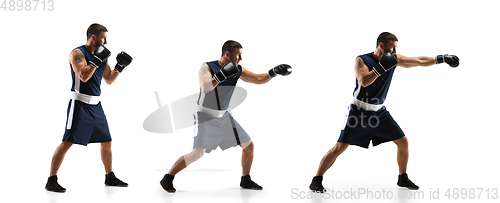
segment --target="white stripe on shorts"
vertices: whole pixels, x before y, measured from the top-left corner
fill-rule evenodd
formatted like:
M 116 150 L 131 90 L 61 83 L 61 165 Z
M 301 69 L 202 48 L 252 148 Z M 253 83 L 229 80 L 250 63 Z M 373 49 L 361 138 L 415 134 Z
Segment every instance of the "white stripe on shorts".
M 68 117 L 67 120 L 67 124 L 66 129 L 71 129 L 72 125 L 73 116 L 75 105 L 75 100 L 73 99 L 71 99 L 71 105 L 69 111 Z
M 196 111 L 194 114 L 195 123 L 194 124 L 194 136 L 192 137 L 197 137 L 198 133 L 198 125 L 199 123 L 198 114 Z

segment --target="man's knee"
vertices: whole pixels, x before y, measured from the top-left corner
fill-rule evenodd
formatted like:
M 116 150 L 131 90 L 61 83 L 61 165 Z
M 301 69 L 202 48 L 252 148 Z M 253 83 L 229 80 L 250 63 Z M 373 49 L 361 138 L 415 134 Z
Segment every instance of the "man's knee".
M 69 150 L 69 149 L 73 144 L 73 143 L 65 141 L 61 141 L 63 142 L 59 145 L 60 149 L 65 151 Z
M 183 156 L 186 166 L 190 165 L 191 163 L 196 161 L 201 158 L 204 154 L 205 153 L 205 149 L 195 148 L 189 153 Z
M 409 144 L 408 140 L 406 136 L 403 137 L 398 139 L 393 142 L 399 147 L 397 148 L 400 148 L 407 149 L 409 145 Z
M 111 141 L 107 142 L 105 142 L 101 143 L 101 147 L 104 149 L 111 149 Z
M 254 145 L 252 141 L 253 140 L 250 140 L 240 145 L 246 153 L 247 152 L 253 152 L 254 150 Z
M 342 153 L 346 150 L 349 145 L 350 144 L 339 142 L 337 142 L 334 147 L 330 150 L 331 153 L 340 155 Z
M 188 154 L 189 159 L 193 160 L 194 161 L 198 160 L 200 158 L 204 155 L 205 151 L 205 149 L 195 148 L 192 152 Z

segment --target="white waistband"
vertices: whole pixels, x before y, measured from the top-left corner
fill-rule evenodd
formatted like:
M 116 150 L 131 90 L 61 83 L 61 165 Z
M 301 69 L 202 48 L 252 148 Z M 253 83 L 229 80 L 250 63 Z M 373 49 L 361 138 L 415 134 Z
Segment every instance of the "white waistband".
M 208 108 L 198 105 L 197 108 L 197 110 L 205 113 L 213 117 L 221 117 L 228 111 L 226 110 L 216 110 Z
M 95 96 L 84 94 L 77 92 L 72 92 L 71 95 L 71 99 L 77 100 L 85 103 L 95 105 L 99 103 L 100 102 L 100 98 L 99 96 Z
M 374 105 L 376 104 L 371 104 L 361 101 L 356 98 L 353 98 L 353 100 L 352 104 L 356 105 L 358 107 L 367 111 L 377 111 L 384 107 L 384 104 Z

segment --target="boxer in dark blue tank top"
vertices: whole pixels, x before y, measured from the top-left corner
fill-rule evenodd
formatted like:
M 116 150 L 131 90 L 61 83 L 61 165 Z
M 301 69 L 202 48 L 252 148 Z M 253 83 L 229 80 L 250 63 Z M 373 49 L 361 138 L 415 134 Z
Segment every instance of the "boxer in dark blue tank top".
M 101 143 L 101 155 L 105 170 L 105 184 L 108 186 L 120 186 L 125 187 L 129 185 L 115 177 L 112 167 L 111 135 L 110 134 L 106 117 L 103 110 L 99 97 L 101 93 L 100 85 L 103 78 L 107 84 L 112 84 L 116 79 L 122 70 L 131 62 L 132 58 L 127 54 L 123 52 L 117 55 L 117 66 L 115 66 L 115 71 L 112 71 L 107 59 L 111 53 L 108 49 L 103 46 L 106 44 L 107 33 L 107 29 L 103 26 L 99 24 L 92 24 L 87 31 L 87 43 L 72 50 L 70 57 L 70 68 L 72 80 L 71 93 L 71 98 L 68 105 L 67 118 L 63 140 L 54 153 L 51 164 L 50 175 L 46 185 L 46 190 L 56 192 L 64 192 L 67 190 L 57 183 L 57 173 L 66 153 L 73 144 L 78 144 L 86 146 L 89 143 Z
M 216 86 L 213 90 L 205 93 L 200 87 L 200 93 L 198 103 L 200 110 L 194 115 L 195 121 L 195 134 L 193 148 L 198 148 L 205 149 L 205 153 L 209 153 L 218 147 L 224 150 L 250 141 L 250 137 L 245 131 L 231 115 L 227 110 L 233 93 L 239 78 L 240 78 L 242 71 L 241 65 L 236 66 L 238 73 L 233 77 L 228 78 L 224 81 Z M 218 61 L 213 61 L 204 63 L 208 66 L 212 75 L 221 71 L 222 66 L 220 65 Z
M 200 90 L 200 95 L 198 101 L 198 105 L 208 108 L 212 109 L 223 110 L 227 110 L 233 93 L 236 85 L 241 75 L 242 70 L 241 65 L 238 65 L 238 69 L 239 71 L 238 75 L 233 78 L 229 78 L 215 87 L 214 91 L 212 91 L 205 93 Z M 212 75 L 220 71 L 221 67 L 218 61 L 214 61 L 205 63 L 209 66 Z
M 380 34 L 377 40 L 377 46 L 374 52 L 358 56 L 355 63 L 356 85 L 353 95 L 353 99 L 346 122 L 344 129 L 341 132 L 338 140 L 334 147 L 325 154 L 321 161 L 317 172 L 310 185 L 310 189 L 317 192 L 323 192 L 325 189 L 322 184 L 323 175 L 333 164 L 339 155 L 345 151 L 349 145 L 356 145 L 361 147 L 368 148 L 370 142 L 375 146 L 385 142 L 392 141 L 397 145 L 397 162 L 399 167 L 398 186 L 410 189 L 419 189 L 419 187 L 410 181 L 406 173 L 409 152 L 408 147 L 408 140 L 399 126 L 386 109 L 384 103 L 386 99 L 394 72 L 397 66 L 408 68 L 418 66 L 429 66 L 440 63 L 446 63 L 452 67 L 458 66 L 459 62 L 458 56 L 450 55 L 439 55 L 435 57 L 406 57 L 402 55 L 396 54 L 397 40 L 396 36 L 387 32 Z
M 66 129 L 63 137 L 63 141 L 86 146 L 89 143 L 96 143 L 111 142 L 111 137 L 109 130 L 107 120 L 100 101 L 95 101 L 98 103 L 87 103 L 87 102 L 73 97 L 68 104 Z M 84 83 L 76 73 L 71 62 L 70 67 L 72 79 L 72 86 L 71 91 L 76 95 L 84 95 L 91 98 L 98 98 L 101 92 L 100 87 L 103 74 L 107 64 L 107 58 L 100 65 Z M 79 52 L 87 62 L 87 67 L 93 56 L 88 50 L 87 45 L 82 45 L 82 46 L 75 48 L 73 52 Z M 93 123 L 90 126 L 89 123 Z
M 101 92 L 100 86 L 103 75 L 103 73 L 106 67 L 107 63 L 107 59 L 102 62 L 102 63 L 94 72 L 90 78 L 85 82 L 81 81 L 79 77 L 76 76 L 73 67 L 71 63 L 70 62 L 70 67 L 72 79 L 72 84 L 71 91 L 74 91 L 89 95 L 98 96 L 100 96 Z M 83 45 L 76 48 L 77 49 L 83 53 L 85 61 L 90 62 L 93 57 L 93 56 L 90 52 L 85 45 Z
M 393 68 L 380 77 L 376 80 L 370 85 L 365 87 L 361 86 L 356 78 L 356 86 L 353 93 L 354 98 L 367 103 L 374 104 L 383 104 L 387 95 L 392 79 L 394 72 L 396 68 Z M 372 71 L 373 67 L 377 65 L 378 61 L 373 55 L 372 53 L 368 53 L 363 55 L 357 56 L 362 59 L 365 65 L 368 67 L 369 71 Z
M 252 181 L 249 174 L 251 165 L 253 160 L 253 143 L 249 136 L 227 110 L 234 90 L 237 82 L 240 78 L 246 82 L 258 84 L 265 84 L 277 75 L 289 75 L 292 70 L 289 65 L 283 64 L 277 66 L 271 69 L 268 73 L 256 74 L 249 71 L 239 64 L 241 60 L 242 48 L 241 44 L 235 41 L 230 40 L 224 43 L 222 50 L 222 55 L 219 60 L 203 63 L 200 69 L 199 74 L 200 94 L 198 100 L 198 112 L 194 115 L 195 121 L 195 134 L 193 146 L 193 150 L 189 153 L 178 158 L 169 171 L 160 182 L 163 189 L 169 192 L 175 192 L 176 190 L 173 186 L 173 180 L 175 175 L 190 164 L 202 157 L 204 153 L 208 153 L 220 146 L 222 150 L 239 145 L 243 148 L 242 159 L 242 175 L 240 185 L 243 188 L 260 190 L 262 187 Z

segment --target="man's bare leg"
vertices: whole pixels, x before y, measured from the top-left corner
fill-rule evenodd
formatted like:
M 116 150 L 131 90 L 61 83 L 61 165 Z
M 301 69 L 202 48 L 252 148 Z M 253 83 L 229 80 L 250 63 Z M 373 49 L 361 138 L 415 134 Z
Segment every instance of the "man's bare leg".
M 240 187 L 248 189 L 261 190 L 262 190 L 262 187 L 253 181 L 251 179 L 250 175 L 250 170 L 253 162 L 254 154 L 254 145 L 252 140 L 250 140 L 246 142 L 239 145 L 243 148 L 242 153 L 241 163 L 242 167 L 242 175 L 240 185 Z
M 316 175 L 313 179 L 311 183 L 309 188 L 314 191 L 319 192 L 324 192 L 324 188 L 322 184 L 323 176 L 324 174 L 333 164 L 336 161 L 337 157 L 345 151 L 349 145 L 350 144 L 339 142 L 337 142 L 334 147 L 329 150 L 323 157 L 318 168 Z
M 418 190 L 419 188 L 418 186 L 414 184 L 411 180 L 409 180 L 408 176 L 406 173 L 408 160 L 409 158 L 409 145 L 408 140 L 405 135 L 404 137 L 398 139 L 393 141 L 397 146 L 397 162 L 399 167 L 398 186 L 403 187 L 405 187 L 409 189 Z
M 57 181 L 58 180 L 57 175 L 57 173 L 64 159 L 65 155 L 70 148 L 73 144 L 73 143 L 62 141 L 60 145 L 56 148 L 52 157 L 50 171 L 50 175 L 47 182 L 45 189 L 49 191 L 56 192 L 64 192 L 67 190 L 66 189 L 59 185 Z
M 57 174 L 57 173 L 64 159 L 65 155 L 70 148 L 73 144 L 73 143 L 62 141 L 60 145 L 56 148 L 52 157 L 50 172 L 50 176 L 58 175 Z
M 398 139 L 393 141 L 397 146 L 397 161 L 399 168 L 399 175 L 406 173 L 408 160 L 409 158 L 409 147 L 408 140 L 405 135 L 404 137 Z
M 178 172 L 182 170 L 192 163 L 196 161 L 204 155 L 205 151 L 205 149 L 198 148 L 194 148 L 191 152 L 183 156 L 179 157 L 173 165 L 170 170 L 163 178 L 160 182 L 160 183 L 165 191 L 170 192 L 175 192 L 176 190 L 173 185 L 173 180 L 175 176 Z
M 110 140 L 109 142 L 105 142 L 101 143 L 101 157 L 105 170 L 106 175 L 105 178 L 105 185 L 109 186 L 128 187 L 128 184 L 122 181 L 116 177 L 112 169 L 112 148 L 111 150 L 112 143 Z
M 324 156 L 321 161 L 317 171 L 316 176 L 323 176 L 326 171 L 331 167 L 336 160 L 338 156 L 344 152 L 347 148 L 350 145 L 346 143 L 337 142 L 334 147 L 329 150 Z
M 111 145 L 111 141 L 107 142 L 101 143 L 101 158 L 105 169 L 105 173 L 108 174 L 112 172 L 112 154 Z
M 243 148 L 242 153 L 241 163 L 242 167 L 242 176 L 245 176 L 250 174 L 250 170 L 253 162 L 254 152 L 254 145 L 252 141 L 251 140 L 239 145 Z

